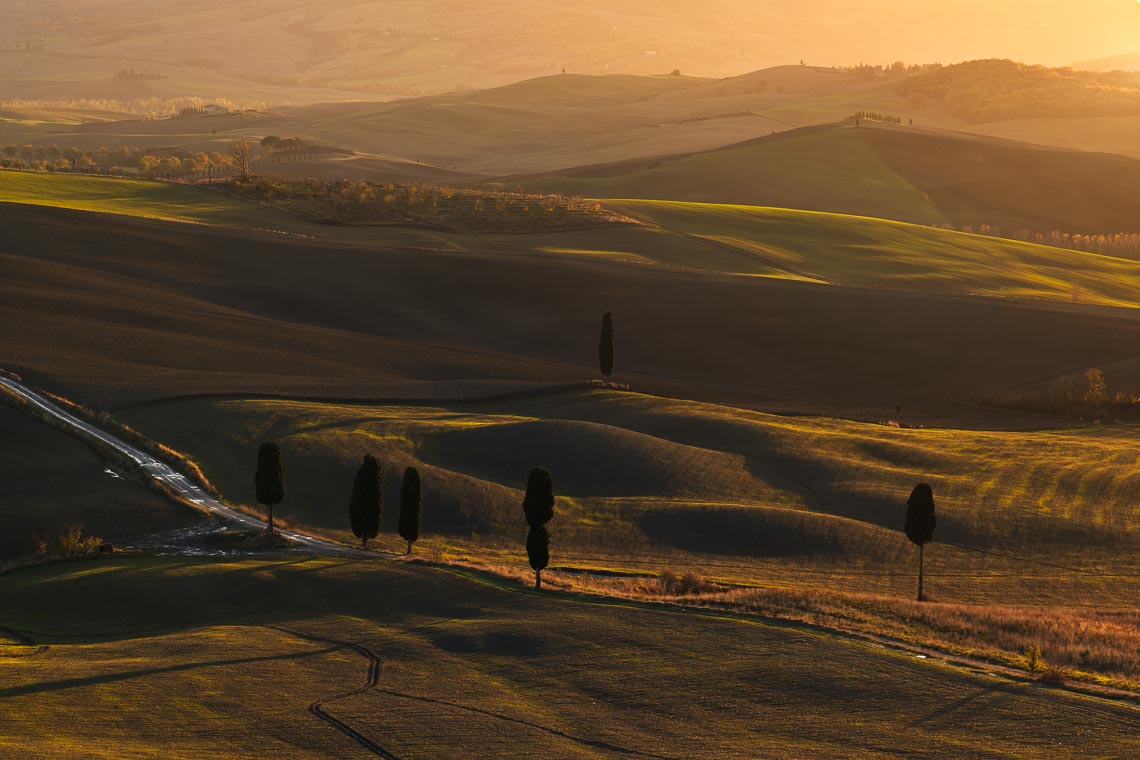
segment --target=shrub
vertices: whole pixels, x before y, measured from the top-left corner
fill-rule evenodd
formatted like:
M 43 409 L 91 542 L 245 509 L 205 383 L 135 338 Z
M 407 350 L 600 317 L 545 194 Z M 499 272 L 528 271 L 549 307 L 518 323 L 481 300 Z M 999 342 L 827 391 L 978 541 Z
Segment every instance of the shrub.
M 665 571 L 660 574 L 658 581 L 663 594 L 669 596 L 693 596 L 715 592 L 720 589 L 717 585 L 690 572 L 680 576 L 670 571 Z
M 1042 669 L 1041 651 L 1037 645 L 1033 645 L 1025 651 L 1027 670 L 1031 673 L 1036 673 Z
M 83 535 L 82 526 L 74 525 L 69 527 L 58 536 L 56 542 L 56 551 L 59 556 L 70 558 L 87 556 L 96 552 L 104 543 L 101 538 Z

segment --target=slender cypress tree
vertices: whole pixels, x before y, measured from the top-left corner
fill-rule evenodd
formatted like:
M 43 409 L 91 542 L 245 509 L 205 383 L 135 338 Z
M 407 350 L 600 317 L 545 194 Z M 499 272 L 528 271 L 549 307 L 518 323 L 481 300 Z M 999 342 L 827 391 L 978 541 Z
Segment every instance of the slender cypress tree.
M 362 540 L 362 548 L 366 548 L 368 540 L 377 537 L 381 525 L 383 505 L 383 483 L 384 475 L 376 458 L 370 455 L 366 455 L 356 475 L 349 508 L 351 526 L 355 536 Z
M 529 529 L 526 544 L 529 563 L 535 573 L 535 589 L 541 589 L 541 572 L 549 565 L 549 534 L 545 526 L 540 525 Z
M 607 312 L 603 316 L 599 346 L 599 364 L 600 370 L 607 382 L 614 369 L 614 334 L 612 314 Z
M 934 530 L 936 526 L 935 507 L 932 490 L 928 484 L 921 483 L 915 486 L 907 503 L 907 510 L 904 530 L 907 536 L 919 548 L 918 601 L 924 601 L 923 588 L 923 573 L 924 545 L 932 540 Z
M 554 486 L 551 474 L 547 469 L 540 467 L 534 467 L 529 472 L 526 492 L 523 504 L 524 515 L 529 526 L 533 528 L 544 525 L 552 519 L 555 500 L 553 490 Z
M 400 495 L 400 511 L 398 525 L 398 531 L 400 535 L 407 543 L 407 554 L 412 554 L 412 545 L 419 537 L 421 526 L 422 500 L 421 481 L 418 471 L 415 467 L 408 467 L 404 473 Z
M 541 572 L 549 564 L 549 534 L 544 525 L 552 519 L 555 500 L 553 479 L 549 471 L 541 467 L 533 467 L 529 473 L 526 493 L 523 504 L 524 515 L 530 528 L 527 538 L 526 545 L 528 556 L 531 566 L 535 571 L 536 588 L 541 589 Z
M 268 512 L 267 530 L 268 534 L 273 534 L 273 507 L 283 501 L 285 497 L 284 473 L 280 450 L 275 443 L 268 442 L 262 444 L 258 452 L 258 460 L 255 478 L 256 496 L 258 503 L 266 507 Z

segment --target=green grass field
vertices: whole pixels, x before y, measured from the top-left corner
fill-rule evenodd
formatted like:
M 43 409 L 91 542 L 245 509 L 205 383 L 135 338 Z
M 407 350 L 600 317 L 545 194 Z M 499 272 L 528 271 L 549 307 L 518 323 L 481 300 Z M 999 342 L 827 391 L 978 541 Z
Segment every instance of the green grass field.
M 264 757 L 269 751 L 296 757 L 364 757 L 385 752 L 398 757 L 594 757 L 615 754 L 665 758 L 935 755 L 991 753 L 1006 757 L 1038 757 L 1044 752 L 1126 756 L 1136 750 L 1135 707 L 1074 696 L 794 627 L 610 601 L 559 598 L 493 584 L 478 576 L 391 562 L 290 557 L 225 561 L 130 559 L 45 567 L 0 577 L 0 606 L 9 611 L 4 622 L 47 650 L 10 641 L 0 646 L 6 705 L 2 752 L 118 757 Z M 329 724 L 335 722 L 370 744 L 371 749 Z
M 0 171 L 0 202 L 28 204 L 215 226 L 300 233 L 311 226 L 277 211 L 195 187 L 151 180 L 26 172 Z
M 865 288 L 1069 301 L 1110 306 L 1136 306 L 1140 301 L 1134 284 L 1140 276 L 1140 263 L 1086 253 L 864 217 L 758 207 L 675 202 L 622 200 L 604 201 L 605 205 L 660 226 L 649 230 L 610 229 L 505 235 L 470 235 L 396 228 L 343 228 L 317 224 L 275 210 L 199 188 L 153 181 L 0 171 L 0 201 L 22 203 L 224 227 L 268 230 L 350 243 L 456 251 L 492 250 L 502 254 L 559 255 L 659 263 L 667 266 L 812 281 Z
M 767 140 L 741 147 L 715 150 L 661 163 L 617 175 L 596 177 L 552 176 L 523 183 L 524 187 L 537 191 L 554 191 L 591 197 L 637 198 L 806 209 L 878 217 L 930 225 L 944 221 L 943 215 L 919 189 L 884 162 L 880 156 L 854 132 L 831 130 L 808 132 L 798 137 Z
M 738 252 L 737 265 L 726 271 L 766 274 L 775 269 L 817 281 L 856 287 L 953 294 L 1073 301 L 1090 304 L 1135 307 L 1140 301 L 1135 284 L 1140 276 L 1140 262 L 1027 243 L 884 220 L 827 213 L 755 207 L 657 201 L 611 200 L 609 206 L 677 233 L 731 247 Z M 689 263 L 700 266 L 699 258 Z

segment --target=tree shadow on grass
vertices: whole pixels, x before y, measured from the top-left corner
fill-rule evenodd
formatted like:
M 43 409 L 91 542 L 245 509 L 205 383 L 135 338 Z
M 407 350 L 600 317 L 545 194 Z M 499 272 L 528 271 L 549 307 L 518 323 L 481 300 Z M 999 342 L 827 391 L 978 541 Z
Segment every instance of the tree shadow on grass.
M 333 646 L 322 649 L 289 654 L 239 658 L 180 664 L 141 670 L 44 682 L 0 689 L 0 699 L 112 683 L 161 674 L 217 667 L 274 661 L 295 660 L 332 653 L 341 650 L 344 646 Z

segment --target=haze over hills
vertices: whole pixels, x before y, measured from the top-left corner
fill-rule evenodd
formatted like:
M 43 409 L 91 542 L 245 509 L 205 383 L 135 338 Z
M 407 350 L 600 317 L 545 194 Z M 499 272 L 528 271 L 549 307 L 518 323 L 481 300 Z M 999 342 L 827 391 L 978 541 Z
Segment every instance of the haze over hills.
M 1042 3 L 1031 0 L 924 0 L 920 11 L 908 0 L 876 0 L 857 4 L 836 0 L 793 3 L 720 0 L 697 5 L 673 0 L 587 0 L 562 6 L 533 0 L 507 0 L 474 5 L 453 0 L 375 0 L 333 4 L 311 0 L 269 0 L 240 4 L 211 0 L 188 4 L 162 0 L 140 3 L 123 0 L 40 0 L 6 4 L 0 47 L 34 46 L 32 51 L 0 53 L 0 98 L 91 98 L 125 100 L 186 95 L 251 102 L 315 102 L 362 94 L 403 96 L 491 86 L 556 72 L 654 74 L 679 69 L 692 75 L 722 77 L 803 59 L 815 65 L 850 65 L 860 62 L 946 62 L 998 56 L 1054 65 L 1131 52 L 1140 33 L 1140 7 L 1130 0 L 1091 0 L 1080 3 Z M 151 76 L 116 77 L 122 70 Z

